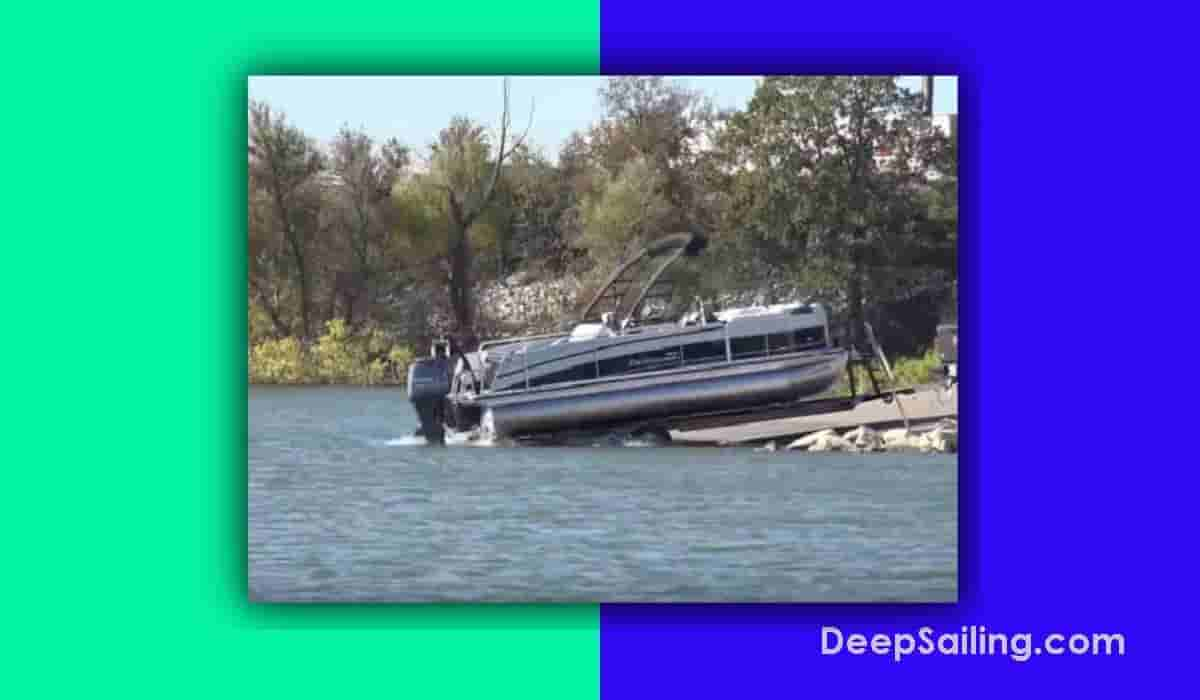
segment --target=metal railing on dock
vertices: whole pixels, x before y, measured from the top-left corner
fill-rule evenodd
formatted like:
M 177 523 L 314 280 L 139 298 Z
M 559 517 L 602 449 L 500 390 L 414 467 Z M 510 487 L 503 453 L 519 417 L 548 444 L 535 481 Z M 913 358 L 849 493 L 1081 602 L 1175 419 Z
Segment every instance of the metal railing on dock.
M 881 363 L 888 377 L 892 384 L 892 397 L 904 422 L 904 427 L 907 432 L 910 428 L 910 422 L 897 393 L 896 388 L 898 383 L 884 352 L 877 340 L 871 324 L 864 322 L 867 339 L 875 355 Z

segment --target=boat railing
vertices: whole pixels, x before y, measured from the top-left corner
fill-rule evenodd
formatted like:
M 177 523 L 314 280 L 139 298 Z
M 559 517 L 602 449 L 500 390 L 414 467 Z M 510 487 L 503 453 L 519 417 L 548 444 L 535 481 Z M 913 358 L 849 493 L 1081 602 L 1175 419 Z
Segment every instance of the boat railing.
M 479 347 L 480 352 L 489 348 L 520 343 L 526 343 L 537 340 L 546 340 L 563 337 L 567 337 L 570 333 L 561 332 L 557 333 L 542 334 L 492 340 L 481 343 Z

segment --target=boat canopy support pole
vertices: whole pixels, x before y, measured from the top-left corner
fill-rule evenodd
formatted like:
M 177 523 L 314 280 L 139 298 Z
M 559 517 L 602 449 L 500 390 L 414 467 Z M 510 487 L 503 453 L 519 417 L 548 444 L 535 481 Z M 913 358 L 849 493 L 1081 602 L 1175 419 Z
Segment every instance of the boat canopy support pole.
M 663 273 L 685 252 L 685 248 L 680 247 L 668 256 L 655 271 L 650 279 L 642 289 L 639 295 L 627 311 L 625 319 L 626 323 L 634 319 L 636 315 L 640 310 L 647 297 L 658 282 Z

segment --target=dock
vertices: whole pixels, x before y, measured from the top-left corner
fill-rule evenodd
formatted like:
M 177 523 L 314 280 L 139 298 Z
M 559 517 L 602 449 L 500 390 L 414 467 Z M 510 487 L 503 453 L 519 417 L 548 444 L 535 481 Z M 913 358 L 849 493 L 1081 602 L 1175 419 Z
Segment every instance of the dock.
M 929 428 L 947 418 L 958 419 L 958 386 L 948 390 L 939 386 L 919 388 L 908 394 L 903 394 L 890 402 L 883 399 L 864 401 L 851 409 L 803 416 L 781 418 L 721 427 L 671 432 L 672 443 L 683 446 L 742 445 L 758 444 L 770 441 L 787 441 L 824 429 L 849 430 L 862 426 L 883 430 L 905 426 L 905 414 L 912 430 L 917 431 Z M 904 414 L 903 416 L 895 402 L 900 401 Z

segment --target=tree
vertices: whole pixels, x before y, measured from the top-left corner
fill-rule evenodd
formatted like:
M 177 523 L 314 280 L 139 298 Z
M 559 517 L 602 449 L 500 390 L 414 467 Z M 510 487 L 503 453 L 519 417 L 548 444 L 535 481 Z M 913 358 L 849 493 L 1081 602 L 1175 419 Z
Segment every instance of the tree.
M 653 239 L 662 235 L 665 223 L 672 212 L 670 204 L 662 193 L 663 178 L 645 158 L 627 162 L 618 174 L 609 177 L 597 194 L 586 196 L 583 205 L 583 235 L 581 242 L 602 268 L 607 269 L 622 261 Z
M 695 227 L 700 199 L 694 165 L 701 151 L 706 130 L 716 114 L 711 102 L 700 93 L 660 77 L 623 76 L 611 78 L 600 91 L 604 118 L 592 127 L 589 142 L 594 165 L 606 173 L 619 173 L 629 163 L 640 160 L 658 174 L 657 190 L 672 207 L 671 213 L 662 223 L 665 234 Z
M 565 273 L 573 258 L 571 244 L 577 242 L 579 232 L 572 208 L 577 204 L 573 179 L 576 174 L 569 167 L 557 166 L 527 144 L 523 144 L 510 158 L 501 186 L 503 190 L 497 197 L 505 216 L 501 225 L 504 232 L 500 258 L 500 273 L 505 276 L 518 267 L 536 260 L 545 271 L 557 274 Z
M 316 177 L 323 167 L 325 160 L 318 145 L 298 128 L 288 123 L 284 114 L 272 111 L 267 104 L 252 101 L 249 108 L 249 174 L 251 187 L 263 191 L 270 204 L 269 212 L 257 211 L 260 234 L 264 229 L 278 236 L 290 257 L 293 272 L 297 281 L 300 312 L 299 334 L 305 338 L 311 337 L 312 301 L 310 251 L 320 234 L 321 194 Z M 258 295 L 280 332 L 286 325 L 279 307 L 269 301 L 270 291 L 259 285 Z
M 335 242 L 331 263 L 333 280 L 330 289 L 329 317 L 341 316 L 351 328 L 355 324 L 355 309 L 362 310 L 359 302 L 369 295 L 376 274 L 385 268 L 387 261 L 385 251 L 388 235 L 388 211 L 393 185 L 409 165 L 409 150 L 393 138 L 376 150 L 373 140 L 363 131 L 343 127 L 336 136 L 331 147 L 331 171 L 334 176 L 332 189 Z
M 559 225 L 567 241 L 586 252 L 594 268 L 607 268 L 623 256 L 657 237 L 683 231 L 707 231 L 712 225 L 709 198 L 697 166 L 707 146 L 709 128 L 717 114 L 708 98 L 680 83 L 657 77 L 624 76 L 611 78 L 599 91 L 603 112 L 600 120 L 583 133 L 574 133 L 561 150 L 559 161 L 560 178 L 573 188 Z
M 857 341 L 869 292 L 896 286 L 902 275 L 922 263 L 922 248 L 933 234 L 924 200 L 931 168 L 943 160 L 948 141 L 936 132 L 922 110 L 920 96 L 904 91 L 892 77 L 789 77 L 764 78 L 746 111 L 731 116 L 717 141 L 732 185 L 725 217 L 725 236 L 740 236 L 758 252 L 754 257 L 773 269 L 790 273 L 803 267 L 810 280 L 833 281 L 843 296 L 853 337 Z
M 649 77 L 624 76 L 611 78 L 599 91 L 604 111 L 602 120 L 594 134 L 594 146 L 605 161 L 601 164 L 612 170 L 625 162 L 639 157 L 652 161 L 663 170 L 668 170 L 678 161 L 688 156 L 701 132 L 702 119 L 711 109 L 703 95 L 657 76 Z
M 271 215 L 273 208 L 270 196 L 248 183 L 248 275 L 250 307 L 248 317 L 250 323 L 249 338 L 252 344 L 269 337 L 281 338 L 291 335 L 291 323 L 287 316 L 287 280 L 284 272 L 288 253 Z
M 503 103 L 498 144 L 489 168 L 490 144 L 484 128 L 463 117 L 455 117 L 431 147 L 431 182 L 444 196 L 448 215 L 447 256 L 449 260 L 449 296 L 461 344 L 468 349 L 476 343 L 472 277 L 473 258 L 469 230 L 493 199 L 504 162 L 523 142 L 529 129 L 509 144 L 510 117 L 509 83 L 506 78 L 503 85 Z

